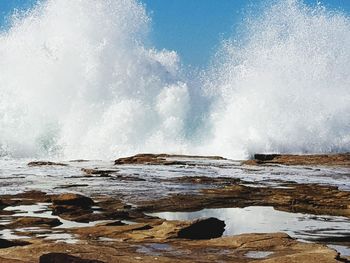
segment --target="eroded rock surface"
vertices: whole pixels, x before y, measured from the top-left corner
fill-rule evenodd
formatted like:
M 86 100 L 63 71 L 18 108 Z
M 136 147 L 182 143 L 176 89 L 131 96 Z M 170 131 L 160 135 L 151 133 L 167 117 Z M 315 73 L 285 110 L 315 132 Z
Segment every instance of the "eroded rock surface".
M 300 242 L 283 233 L 256 234 L 252 233 L 235 236 L 222 236 L 225 224 L 219 217 L 189 221 L 157 219 L 152 212 L 163 211 L 195 211 L 207 208 L 262 206 L 271 206 L 279 210 L 291 212 L 304 212 L 315 214 L 344 216 L 350 218 L 350 193 L 331 186 L 312 184 L 298 184 L 294 182 L 279 181 L 276 187 L 249 182 L 233 177 L 196 174 L 198 167 L 209 166 L 216 160 L 217 164 L 210 172 L 227 167 L 244 172 L 249 169 L 259 172 L 259 167 L 240 166 L 240 162 L 231 163 L 219 157 L 182 156 L 162 154 L 142 154 L 131 157 L 121 158 L 115 161 L 116 165 L 129 164 L 123 167 L 95 165 L 82 169 L 83 184 L 71 184 L 72 188 L 82 185 L 87 189 L 90 182 L 108 182 L 117 186 L 134 183 L 136 192 L 148 182 L 170 190 L 165 195 L 158 197 L 155 191 L 142 190 L 137 194 L 144 195 L 144 199 L 130 199 L 130 193 L 104 194 L 102 190 L 96 194 L 47 194 L 43 192 L 34 191 L 13 195 L 0 195 L 0 218 L 3 222 L 0 231 L 7 230 L 19 240 L 0 240 L 0 262 L 8 263 L 39 262 L 173 262 L 268 262 L 272 263 L 289 262 L 348 262 L 345 258 L 332 249 L 323 244 Z M 320 156 L 306 157 L 256 156 L 259 160 L 255 164 L 341 165 L 346 167 L 348 154 L 328 157 Z M 164 174 L 168 171 L 175 170 L 178 176 L 171 176 L 152 177 L 152 167 L 146 167 L 148 177 L 140 173 L 140 165 L 175 165 L 161 170 Z M 44 202 L 45 211 L 38 211 L 38 217 L 30 216 L 16 216 L 18 206 L 34 206 Z M 329 241 L 345 244 L 349 241 L 347 235 L 328 239 L 317 240 L 325 243 Z M 80 223 L 70 227 L 56 226 L 62 219 Z M 43 212 L 52 214 L 55 218 L 40 218 Z M 181 190 L 174 193 L 171 189 L 176 187 Z M 125 172 L 131 166 L 132 173 Z M 261 257 L 250 257 L 255 253 Z M 60 193 L 65 187 L 58 188 Z M 79 165 L 77 171 L 83 167 Z M 187 173 L 189 167 L 193 168 Z

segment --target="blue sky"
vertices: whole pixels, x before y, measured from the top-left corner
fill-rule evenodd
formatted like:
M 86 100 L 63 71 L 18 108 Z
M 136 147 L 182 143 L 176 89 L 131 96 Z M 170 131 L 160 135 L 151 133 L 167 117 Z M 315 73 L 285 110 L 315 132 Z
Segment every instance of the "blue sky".
M 221 40 L 231 35 L 235 28 L 241 21 L 246 11 L 252 5 L 258 5 L 268 0 L 139 0 L 146 5 L 148 11 L 151 15 L 153 21 L 152 28 L 152 39 L 155 46 L 160 49 L 164 48 L 177 51 L 181 57 L 184 64 L 199 67 L 204 67 L 215 51 Z M 6 20 L 6 16 L 16 8 L 21 9 L 30 8 L 37 0 L 0 0 L 0 26 L 4 26 Z M 344 11 L 345 13 L 350 14 L 350 0 L 319 0 L 321 3 L 330 8 Z M 304 0 L 308 4 L 315 4 L 318 0 Z

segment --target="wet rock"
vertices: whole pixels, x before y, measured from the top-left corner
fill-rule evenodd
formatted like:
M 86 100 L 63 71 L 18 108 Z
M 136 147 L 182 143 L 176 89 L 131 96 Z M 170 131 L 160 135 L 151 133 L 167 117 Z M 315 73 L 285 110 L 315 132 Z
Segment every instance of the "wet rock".
M 87 259 L 85 259 L 78 257 L 70 255 L 63 253 L 50 253 L 40 256 L 39 263 L 104 263 L 103 261 Z
M 139 209 L 145 211 L 153 212 L 162 211 L 193 211 L 208 208 L 238 207 L 257 206 L 272 206 L 277 210 L 315 214 L 342 216 L 350 217 L 350 192 L 340 190 L 336 187 L 313 184 L 286 184 L 284 188 L 254 187 L 233 184 L 222 187 L 201 190 L 200 193 L 188 194 L 176 194 L 163 198 L 159 199 L 155 202 L 146 201 L 139 204 Z
M 81 171 L 88 175 L 101 175 L 99 176 L 103 175 L 107 176 L 111 173 L 115 173 L 119 171 L 117 170 L 104 170 L 89 168 L 82 168 Z
M 35 202 L 50 202 L 51 200 L 51 196 L 44 192 L 38 191 L 32 190 L 34 191 L 29 191 L 12 196 L 13 199 L 13 197 L 17 199 L 22 199 L 22 201 L 29 200 L 31 200 Z
M 135 182 L 146 181 L 146 179 L 135 176 L 127 175 L 118 175 L 112 178 L 115 180 L 126 181 Z
M 52 214 L 57 215 L 65 219 L 80 222 L 85 222 L 94 221 L 95 218 L 90 218 L 94 215 L 91 206 L 94 205 L 94 201 L 90 198 L 82 195 L 71 193 L 65 193 L 51 198 L 52 202 Z
M 214 238 L 221 237 L 223 233 L 225 230 L 225 225 L 224 221 L 222 221 L 216 218 L 209 218 L 205 219 L 201 219 L 194 221 L 191 225 L 186 227 L 182 229 L 178 232 L 178 238 L 193 239 L 209 239 Z
M 29 242 L 21 241 L 17 240 L 11 241 L 12 240 L 1 239 L 0 237 L 0 249 L 5 248 L 7 248 L 17 246 L 24 246 L 30 244 Z M 0 262 L 2 262 L 1 260 Z
M 53 205 L 58 206 L 75 206 L 83 208 L 90 208 L 94 203 L 94 201 L 90 198 L 82 195 L 71 193 L 65 193 L 60 195 L 59 195 L 51 198 Z
M 182 177 L 168 178 L 164 179 L 161 181 L 179 183 L 194 184 L 198 184 L 209 185 L 214 184 L 218 186 L 221 185 L 227 185 L 236 184 L 240 182 L 241 180 L 237 178 L 227 177 L 216 177 L 196 176 L 180 176 Z
M 106 223 L 103 225 L 107 226 L 122 226 L 126 225 L 126 224 L 119 220 L 117 221 Z
M 30 191 L 22 193 L 21 193 L 14 195 L 4 195 L 0 196 L 0 207 L 14 206 L 19 205 L 31 205 L 35 204 L 39 202 L 44 203 L 50 202 L 51 200 L 51 196 L 46 194 L 46 193 L 39 191 Z
M 67 164 L 54 162 L 48 161 L 32 161 L 34 162 L 30 162 L 26 165 L 33 167 L 34 166 L 68 166 Z
M 202 159 L 221 160 L 225 160 L 224 158 L 217 156 L 199 156 L 181 155 L 159 154 L 138 154 L 130 157 L 120 158 L 116 160 L 115 161 L 115 165 L 129 164 L 133 164 L 156 165 L 185 165 L 189 164 L 188 161 L 184 160 L 185 159 Z
M 331 154 L 309 155 L 301 155 L 267 154 L 254 154 L 254 160 L 249 160 L 242 163 L 249 165 L 268 164 L 294 165 L 310 165 L 339 166 L 350 166 L 350 153 L 344 153 L 340 154 Z
M 6 263 L 21 259 L 25 262 L 82 262 L 73 260 L 99 260 L 105 262 L 119 262 L 123 263 L 136 262 L 184 262 L 188 263 L 197 262 L 230 262 L 245 263 L 249 262 L 292 263 L 332 263 L 347 262 L 334 250 L 329 248 L 324 245 L 300 242 L 282 233 L 258 234 L 249 234 L 211 239 L 192 240 L 175 238 L 176 230 L 188 223 L 176 221 L 168 222 L 157 229 L 145 225 L 109 226 L 103 226 L 73 229 L 84 241 L 76 244 L 69 244 L 50 242 L 35 242 L 31 245 L 18 248 L 14 247 L 9 250 L 0 248 L 0 260 L 6 256 Z M 252 259 L 245 256 L 252 251 L 268 251 L 273 252 L 262 259 Z M 151 248 L 145 251 L 141 248 Z M 172 238 L 168 237 L 172 232 Z M 174 229 L 177 225 L 179 228 Z
M 90 186 L 87 184 L 70 184 L 66 185 L 61 185 L 57 187 L 54 188 L 56 189 L 64 189 L 75 188 L 86 187 Z
M 31 227 L 38 227 L 36 226 L 45 227 L 53 227 L 58 226 L 62 224 L 59 219 L 54 218 L 50 218 L 32 217 L 23 217 L 16 219 L 14 222 L 4 225 L 8 228 L 12 228 Z

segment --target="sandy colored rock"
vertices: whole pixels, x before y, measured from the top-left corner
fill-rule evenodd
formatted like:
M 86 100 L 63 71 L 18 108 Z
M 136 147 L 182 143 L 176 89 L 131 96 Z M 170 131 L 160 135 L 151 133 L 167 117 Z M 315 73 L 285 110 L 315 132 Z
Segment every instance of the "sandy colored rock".
M 93 260 L 111 263 L 118 262 L 186 262 L 235 262 L 239 263 L 254 262 L 295 262 L 312 263 L 316 262 L 325 263 L 333 263 L 346 262 L 340 258 L 337 252 L 323 245 L 304 243 L 299 242 L 282 233 L 272 233 L 270 234 L 248 234 L 230 237 L 225 237 L 207 240 L 165 239 L 154 239 L 150 236 L 146 239 L 142 240 L 124 239 L 120 240 L 116 238 L 112 241 L 101 241 L 97 242 L 92 239 L 79 244 L 50 243 L 46 242 L 44 243 L 38 242 L 32 245 L 5 249 L 0 249 L 0 257 L 9 260 L 24 260 L 24 262 L 38 262 L 40 257 L 45 257 L 48 253 L 57 253 L 64 257 L 78 258 L 84 260 Z M 254 259 L 247 257 L 248 253 L 254 251 L 270 251 L 269 255 L 260 259 Z M 168 248 L 165 250 L 152 250 L 152 247 L 162 246 Z M 125 235 L 125 232 L 120 232 L 120 235 Z

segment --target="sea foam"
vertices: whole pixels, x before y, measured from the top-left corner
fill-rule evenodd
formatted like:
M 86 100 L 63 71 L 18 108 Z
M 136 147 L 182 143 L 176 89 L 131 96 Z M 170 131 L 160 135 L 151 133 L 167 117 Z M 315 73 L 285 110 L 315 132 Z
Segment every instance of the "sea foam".
M 144 5 L 135 0 L 76 1 L 66 0 L 48 0 L 40 2 L 27 13 L 13 15 L 11 27 L 0 35 L 0 155 L 20 157 L 109 158 L 141 152 L 159 152 L 212 154 L 235 158 L 245 158 L 255 152 L 272 152 L 297 153 L 350 151 L 350 18 L 342 13 L 330 11 L 319 5 L 310 7 L 297 0 L 280 0 L 271 2 L 257 14 L 247 16 L 237 35 L 223 42 L 211 66 L 196 77 L 195 81 L 185 76 L 191 75 L 182 68 L 180 59 L 175 51 L 155 50 L 149 38 L 151 20 Z
M 82 1 L 60 0 L 49 0 L 40 3 L 27 13 L 14 17 L 12 27 L 0 36 L 0 141 L 2 152 L 16 156 L 60 155 L 69 158 L 105 158 L 142 151 L 153 151 L 164 150 L 181 151 L 184 120 L 190 107 L 187 86 L 180 75 L 178 55 L 174 51 L 158 50 L 153 49 L 148 40 L 150 18 L 147 15 L 144 6 L 133 0 L 108 0 L 104 1 L 86 0 Z
M 326 10 L 323 6 L 309 7 L 297 0 L 273 1 L 258 17 L 248 17 L 241 29 L 240 39 L 234 38 L 224 41 L 206 81 L 206 89 L 214 101 L 210 111 L 211 134 L 212 140 L 206 147 L 220 155 L 244 157 L 256 152 L 313 153 L 350 151 L 350 18 L 342 14 Z

